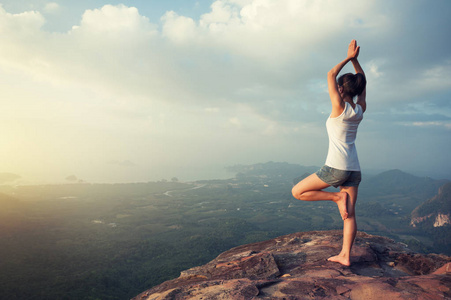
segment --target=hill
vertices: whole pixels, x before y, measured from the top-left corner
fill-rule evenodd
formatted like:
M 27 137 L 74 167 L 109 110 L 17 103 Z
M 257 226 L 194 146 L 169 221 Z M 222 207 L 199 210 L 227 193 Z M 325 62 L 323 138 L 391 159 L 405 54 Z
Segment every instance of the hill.
M 418 224 L 429 220 L 433 227 L 439 227 L 449 225 L 451 224 L 450 218 L 451 212 L 451 183 L 447 183 L 440 188 L 437 195 L 425 202 L 420 205 L 412 212 L 411 223 L 412 226 L 416 226 Z
M 389 170 L 368 178 L 364 178 L 361 184 L 360 188 L 376 195 L 389 194 L 415 194 L 419 197 L 429 197 L 437 192 L 438 188 L 450 180 L 438 180 L 427 177 L 419 177 L 402 171 L 397 169 Z
M 437 252 L 447 253 L 447 254 L 451 253 L 451 219 L 450 221 L 451 213 L 451 183 L 447 183 L 441 187 L 436 195 L 420 205 L 412 211 L 410 218 L 410 224 L 413 228 L 413 230 L 430 238 L 433 242 L 432 248 Z
M 305 174 L 309 174 L 317 171 L 319 168 L 315 166 L 304 166 L 282 162 L 269 162 L 265 163 L 261 163 L 249 165 L 236 165 L 228 168 L 228 171 L 236 173 L 236 179 L 249 179 L 253 178 L 268 179 L 288 182 L 292 183 L 297 178 Z
M 16 174 L 10 173 L 0 173 L 0 184 L 9 183 L 13 182 L 21 178 L 22 177 Z

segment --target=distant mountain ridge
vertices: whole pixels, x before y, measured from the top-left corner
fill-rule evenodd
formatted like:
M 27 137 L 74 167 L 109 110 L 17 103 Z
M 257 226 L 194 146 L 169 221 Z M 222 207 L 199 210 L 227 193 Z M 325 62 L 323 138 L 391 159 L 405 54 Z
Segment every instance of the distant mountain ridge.
M 434 227 L 440 227 L 448 225 L 451 225 L 451 183 L 447 183 L 440 188 L 437 195 L 423 203 L 414 210 L 411 215 L 411 226 L 416 227 L 419 223 L 428 222 Z
M 289 181 L 306 173 L 312 173 L 318 170 L 320 168 L 316 166 L 304 166 L 296 164 L 292 164 L 285 162 L 274 162 L 270 161 L 272 162 L 254 164 L 250 165 L 239 165 L 231 166 L 226 169 L 231 172 L 235 172 L 237 177 L 254 177 L 275 178 L 288 179 Z
M 21 178 L 22 177 L 16 174 L 10 173 L 0 173 L 0 184 L 2 184 L 12 182 L 16 180 Z
M 270 162 L 247 165 L 236 165 L 228 167 L 227 170 L 235 173 L 239 176 L 253 176 L 280 177 L 291 178 L 298 177 L 306 173 L 313 173 L 319 170 L 320 166 L 306 166 L 298 164 L 294 164 L 285 162 L 276 162 L 270 161 Z M 392 169 L 373 175 L 367 175 L 363 169 L 362 172 L 366 180 L 367 179 L 371 179 L 371 185 L 382 185 L 386 188 L 393 190 L 399 189 L 403 190 L 410 189 L 414 186 L 417 186 L 419 183 L 427 185 L 431 183 L 439 187 L 450 180 L 445 179 L 439 180 L 427 177 L 416 176 L 398 169 Z
M 422 199 L 417 205 L 435 195 L 438 189 L 451 180 L 443 179 L 438 180 L 428 177 L 421 177 L 410 174 L 398 169 L 391 169 L 375 175 L 367 175 L 363 169 L 362 173 L 363 179 L 360 186 L 360 190 L 365 194 L 380 195 L 389 193 L 396 194 L 407 194 L 405 195 L 415 194 L 418 198 Z M 268 162 L 249 165 L 236 165 L 228 168 L 228 171 L 235 172 L 238 179 L 249 178 L 247 179 L 258 178 L 265 178 L 290 181 L 294 184 L 305 177 L 317 171 L 321 167 L 315 166 L 305 166 L 283 162 Z
M 363 189 L 371 189 L 372 192 L 378 194 L 383 194 L 388 192 L 392 193 L 407 194 L 415 193 L 419 196 L 425 196 L 429 198 L 431 194 L 435 194 L 440 187 L 450 180 L 438 180 L 427 177 L 419 177 L 402 171 L 398 169 L 394 169 L 383 172 L 379 174 L 362 180 L 361 187 Z

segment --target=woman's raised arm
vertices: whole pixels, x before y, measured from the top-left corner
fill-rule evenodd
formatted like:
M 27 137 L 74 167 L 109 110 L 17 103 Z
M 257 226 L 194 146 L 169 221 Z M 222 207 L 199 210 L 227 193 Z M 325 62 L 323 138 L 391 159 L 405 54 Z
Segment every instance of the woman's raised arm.
M 328 73 L 327 78 L 329 95 L 331 100 L 332 106 L 332 111 L 331 116 L 340 115 L 342 110 L 344 109 L 344 105 L 343 100 L 341 97 L 338 89 L 337 78 L 338 75 L 344 66 L 351 60 L 356 60 L 359 53 L 360 48 L 355 40 L 352 40 L 348 47 L 348 50 L 346 59 L 342 61 L 332 68 Z
M 361 94 L 359 95 L 358 95 L 356 103 L 360 105 L 364 113 L 366 110 L 366 86 L 365 88 Z M 357 55 L 352 59 L 351 60 L 352 63 L 356 73 L 360 73 L 361 74 L 366 78 L 365 74 L 357 58 L 358 56 L 358 52 Z

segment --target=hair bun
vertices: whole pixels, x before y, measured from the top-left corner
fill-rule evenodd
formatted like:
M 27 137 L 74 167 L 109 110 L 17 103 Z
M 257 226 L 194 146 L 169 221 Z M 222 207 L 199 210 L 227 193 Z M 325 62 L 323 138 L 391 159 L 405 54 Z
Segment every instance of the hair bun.
M 364 75 L 360 73 L 354 74 L 350 73 L 346 73 L 338 78 L 338 85 L 343 87 L 344 91 L 344 93 L 352 97 L 352 98 L 356 96 L 356 95 L 360 95 L 364 90 L 366 86 L 366 79 Z

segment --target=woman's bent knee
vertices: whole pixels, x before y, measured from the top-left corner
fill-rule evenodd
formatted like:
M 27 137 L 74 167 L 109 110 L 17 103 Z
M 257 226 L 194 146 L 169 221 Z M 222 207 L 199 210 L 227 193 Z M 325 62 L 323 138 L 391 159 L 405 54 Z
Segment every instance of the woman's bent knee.
M 302 193 L 304 192 L 302 191 L 298 188 L 295 185 L 292 189 L 292 193 L 293 197 L 299 200 L 303 200 L 301 198 Z

